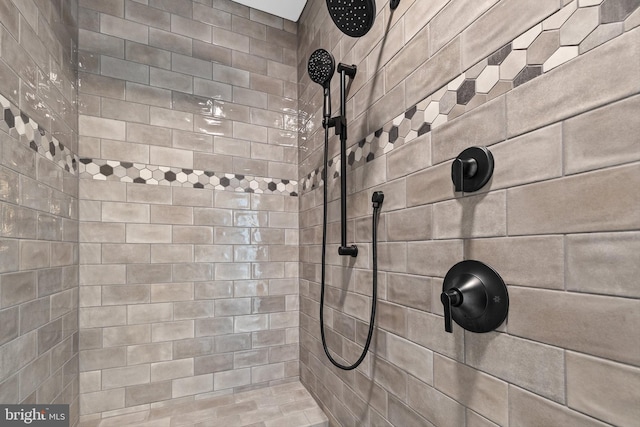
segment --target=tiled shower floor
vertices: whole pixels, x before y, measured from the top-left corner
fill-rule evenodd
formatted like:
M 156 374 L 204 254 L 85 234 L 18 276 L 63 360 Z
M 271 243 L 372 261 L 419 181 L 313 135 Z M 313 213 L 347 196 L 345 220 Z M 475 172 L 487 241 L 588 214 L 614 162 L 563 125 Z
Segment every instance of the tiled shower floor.
M 147 411 L 80 423 L 80 427 L 215 427 L 328 427 L 328 419 L 303 385 L 299 381 L 230 395 L 219 396 L 166 407 L 155 408 Z

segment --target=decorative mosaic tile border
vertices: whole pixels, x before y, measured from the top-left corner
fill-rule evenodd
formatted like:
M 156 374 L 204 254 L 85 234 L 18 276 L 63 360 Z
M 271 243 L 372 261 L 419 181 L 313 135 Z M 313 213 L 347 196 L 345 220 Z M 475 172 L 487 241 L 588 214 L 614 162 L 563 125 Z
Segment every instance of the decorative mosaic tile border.
M 594 0 L 582 1 L 574 0 L 557 12 L 531 28 L 497 51 L 452 80 L 447 84 L 347 150 L 347 165 L 353 169 L 427 133 L 441 125 L 523 84 L 624 33 L 624 20 L 639 7 L 639 3 L 620 0 Z M 322 182 L 323 170 L 322 165 L 301 180 L 301 192 L 307 192 L 318 187 Z M 329 175 L 335 179 L 340 176 L 339 155 L 329 160 Z
M 147 184 L 211 189 L 262 194 L 279 194 L 297 197 L 298 181 L 233 174 L 150 165 L 120 161 L 80 158 L 67 147 L 62 144 L 47 130 L 41 127 L 7 99 L 0 94 L 0 104 L 2 111 L 0 118 L 0 129 L 15 137 L 35 151 L 72 174 L 83 178 Z
M 16 106 L 0 94 L 0 105 L 3 111 L 0 120 L 0 129 L 15 137 L 36 152 L 42 155 L 62 168 L 74 175 L 77 175 L 78 165 L 78 156 L 60 142 L 48 130 L 44 129 L 31 119 Z
M 119 161 L 82 158 L 79 161 L 79 178 L 167 186 L 172 186 L 192 188 L 201 188 L 228 191 L 264 194 L 276 194 L 292 196 L 297 196 L 298 181 L 253 176 L 205 171 Z

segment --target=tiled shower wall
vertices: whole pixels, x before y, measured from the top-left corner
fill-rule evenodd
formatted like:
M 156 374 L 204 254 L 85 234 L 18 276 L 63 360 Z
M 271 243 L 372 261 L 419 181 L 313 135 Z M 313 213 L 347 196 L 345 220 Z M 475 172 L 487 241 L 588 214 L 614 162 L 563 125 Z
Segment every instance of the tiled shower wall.
M 79 13 L 80 111 L 80 347 L 81 417 L 88 420 L 286 381 L 298 378 L 298 254 L 296 24 L 253 10 L 227 0 L 177 1 L 81 0 Z
M 0 212 L 0 402 L 6 404 L 29 403 L 69 403 L 71 426 L 78 421 L 78 226 L 77 173 L 74 169 L 74 154 L 77 150 L 77 124 L 76 91 L 77 2 L 16 0 L 0 2 Z
M 311 0 L 300 21 L 298 58 L 301 122 L 300 151 L 300 377 L 336 426 L 447 426 L 638 425 L 640 377 L 640 296 L 636 282 L 640 249 L 640 94 L 640 14 L 638 1 L 525 1 L 403 0 L 393 14 L 387 2 L 377 1 L 378 17 L 371 32 L 359 40 L 343 36 L 331 22 L 323 0 Z M 371 192 L 383 189 L 385 196 L 379 228 L 379 298 L 375 342 L 361 368 L 346 373 L 331 366 L 321 348 L 318 315 L 320 290 L 322 225 L 322 90 L 306 76 L 306 63 L 313 49 L 326 48 L 340 61 L 359 66 L 347 103 L 349 127 L 348 179 L 349 241 L 357 243 L 361 252 L 355 261 L 337 256 L 339 233 L 337 139 L 331 138 L 329 174 L 329 237 L 325 317 L 330 352 L 341 361 L 351 364 L 359 356 L 367 333 L 371 295 Z M 456 323 L 452 334 L 445 333 L 440 296 L 444 274 L 463 259 L 475 259 L 493 266 L 509 284 L 510 308 L 507 321 L 495 332 L 480 334 L 465 332 Z M 492 180 L 478 194 L 454 194 L 450 176 L 451 162 L 465 147 L 489 146 L 497 162 Z M 335 111 L 338 79 L 333 80 Z

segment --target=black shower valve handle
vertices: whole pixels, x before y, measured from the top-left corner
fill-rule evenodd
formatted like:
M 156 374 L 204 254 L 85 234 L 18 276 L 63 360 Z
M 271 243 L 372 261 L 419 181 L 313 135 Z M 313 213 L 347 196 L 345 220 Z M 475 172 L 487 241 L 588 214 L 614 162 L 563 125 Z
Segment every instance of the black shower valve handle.
M 461 292 L 457 289 L 451 289 L 441 293 L 441 301 L 444 307 L 445 331 L 452 334 L 452 320 L 451 307 L 457 307 L 461 305 L 463 298 Z
M 474 158 L 468 159 L 455 158 L 453 168 L 458 170 L 453 172 L 459 176 L 457 182 L 454 181 L 455 191 L 464 193 L 464 180 L 474 177 L 477 172 L 478 168 L 477 162 Z
M 474 192 L 479 190 L 488 183 L 493 173 L 494 167 L 494 161 L 493 156 L 489 150 L 485 147 L 474 146 L 466 149 L 460 153 L 452 163 L 451 168 L 451 176 L 454 186 L 454 192 Z

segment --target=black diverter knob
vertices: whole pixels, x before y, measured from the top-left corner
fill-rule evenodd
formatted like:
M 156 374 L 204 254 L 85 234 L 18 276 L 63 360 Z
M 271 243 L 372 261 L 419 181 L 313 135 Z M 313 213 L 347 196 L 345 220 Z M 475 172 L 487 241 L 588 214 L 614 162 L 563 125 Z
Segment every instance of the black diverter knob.
M 470 147 L 461 152 L 453 162 L 451 174 L 455 192 L 473 192 L 482 188 L 489 180 L 493 174 L 494 166 L 494 160 L 490 151 L 485 147 Z
M 507 316 L 509 303 L 507 289 L 501 277 L 489 266 L 479 261 L 467 260 L 457 264 L 449 270 L 444 280 L 441 300 L 444 306 L 445 328 L 446 332 L 452 332 L 452 319 L 459 325 L 465 329 L 474 332 L 489 332 L 500 326 Z

